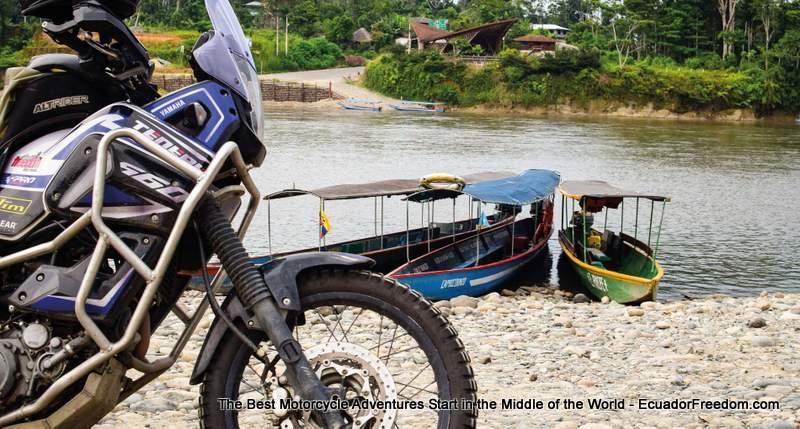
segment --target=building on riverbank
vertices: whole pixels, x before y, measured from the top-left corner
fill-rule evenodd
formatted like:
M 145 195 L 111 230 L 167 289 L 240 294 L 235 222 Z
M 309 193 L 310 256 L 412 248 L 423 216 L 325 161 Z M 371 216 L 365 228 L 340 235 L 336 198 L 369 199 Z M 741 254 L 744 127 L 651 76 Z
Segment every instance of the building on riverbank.
M 532 24 L 530 29 L 537 31 L 543 31 L 551 33 L 555 38 L 560 39 L 566 39 L 570 29 L 558 25 L 552 24 Z
M 473 46 L 479 46 L 485 55 L 496 55 L 502 50 L 504 38 L 518 19 L 509 19 L 490 23 L 474 27 L 452 32 L 433 27 L 421 20 L 412 21 L 410 25 L 411 29 L 409 49 L 414 48 L 420 50 L 435 49 L 442 53 L 457 53 L 456 40 L 463 39 Z
M 513 41 L 519 45 L 521 52 L 533 53 L 536 52 L 552 52 L 556 50 L 556 39 L 541 35 L 537 35 L 528 35 L 516 38 Z

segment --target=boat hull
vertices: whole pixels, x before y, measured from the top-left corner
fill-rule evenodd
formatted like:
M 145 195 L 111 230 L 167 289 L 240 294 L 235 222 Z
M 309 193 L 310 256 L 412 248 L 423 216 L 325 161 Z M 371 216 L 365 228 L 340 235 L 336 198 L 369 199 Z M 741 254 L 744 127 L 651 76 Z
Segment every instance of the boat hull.
M 659 281 L 655 280 L 636 279 L 613 272 L 594 268 L 580 261 L 571 251 L 568 245 L 559 238 L 559 242 L 564 253 L 568 258 L 581 284 L 598 299 L 606 296 L 611 300 L 621 304 L 632 304 L 656 299 Z
M 357 111 L 365 111 L 380 112 L 382 111 L 382 107 L 359 106 L 349 105 L 343 103 L 339 103 L 339 104 L 342 108 L 346 110 Z
M 394 105 L 390 105 L 394 110 L 402 112 L 406 112 L 429 113 L 445 113 L 445 108 L 436 108 L 430 109 L 432 108 L 416 107 L 407 107 Z
M 392 277 L 401 283 L 419 292 L 429 299 L 434 300 L 442 300 L 451 299 L 462 295 L 475 297 L 484 295 L 496 289 L 507 281 L 520 269 L 538 257 L 547 246 L 544 241 L 540 246 L 516 257 L 485 266 L 459 270 L 455 270 L 438 273 L 415 275 L 401 275 Z

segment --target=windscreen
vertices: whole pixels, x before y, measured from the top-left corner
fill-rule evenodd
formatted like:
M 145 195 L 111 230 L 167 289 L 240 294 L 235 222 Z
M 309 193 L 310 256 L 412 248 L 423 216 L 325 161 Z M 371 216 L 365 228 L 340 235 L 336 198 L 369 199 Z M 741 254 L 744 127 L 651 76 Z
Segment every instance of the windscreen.
M 250 43 L 246 37 L 229 1 L 225 0 L 206 0 L 206 8 L 215 31 L 214 42 L 221 41 L 227 49 L 238 73 L 235 77 L 230 73 L 215 73 L 211 70 L 205 69 L 216 78 L 228 84 L 248 100 L 251 106 L 251 118 L 253 127 L 257 135 L 261 137 L 263 118 L 263 113 L 261 89 L 253 57 L 250 48 Z M 223 58 L 210 56 L 209 60 L 218 64 Z M 210 69 L 225 69 L 211 66 Z

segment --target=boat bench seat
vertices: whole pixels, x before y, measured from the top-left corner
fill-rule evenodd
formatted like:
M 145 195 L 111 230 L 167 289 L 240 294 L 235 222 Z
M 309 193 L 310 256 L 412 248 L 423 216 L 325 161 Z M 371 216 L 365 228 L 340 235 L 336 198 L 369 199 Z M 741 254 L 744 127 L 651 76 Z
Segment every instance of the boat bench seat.
M 503 250 L 505 246 L 501 245 L 496 245 L 486 250 L 481 249 L 480 255 L 480 259 L 484 259 L 491 256 L 496 253 Z M 475 265 L 477 259 L 473 257 L 468 259 L 461 263 L 457 265 L 454 269 L 461 269 L 470 267 Z
M 595 248 L 588 248 L 587 250 L 590 255 L 591 255 L 592 259 L 601 262 L 608 262 L 612 260 L 612 258 L 605 254 L 602 250 Z

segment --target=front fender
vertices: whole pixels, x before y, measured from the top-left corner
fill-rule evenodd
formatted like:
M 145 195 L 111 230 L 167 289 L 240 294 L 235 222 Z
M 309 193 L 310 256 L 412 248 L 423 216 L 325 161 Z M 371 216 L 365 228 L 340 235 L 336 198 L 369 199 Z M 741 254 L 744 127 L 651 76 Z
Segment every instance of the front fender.
M 270 291 L 280 309 L 290 311 L 300 311 L 301 307 L 297 279 L 301 273 L 310 269 L 333 268 L 368 269 L 375 265 L 375 261 L 366 257 L 336 252 L 315 252 L 287 256 L 275 259 L 263 265 L 259 268 Z M 202 383 L 203 376 L 216 352 L 217 347 L 228 334 L 229 327 L 216 317 L 204 341 L 190 381 L 192 385 Z M 221 308 L 235 324 L 238 320 L 241 326 L 247 326 L 245 322 L 251 318 L 234 289 L 222 304 Z

